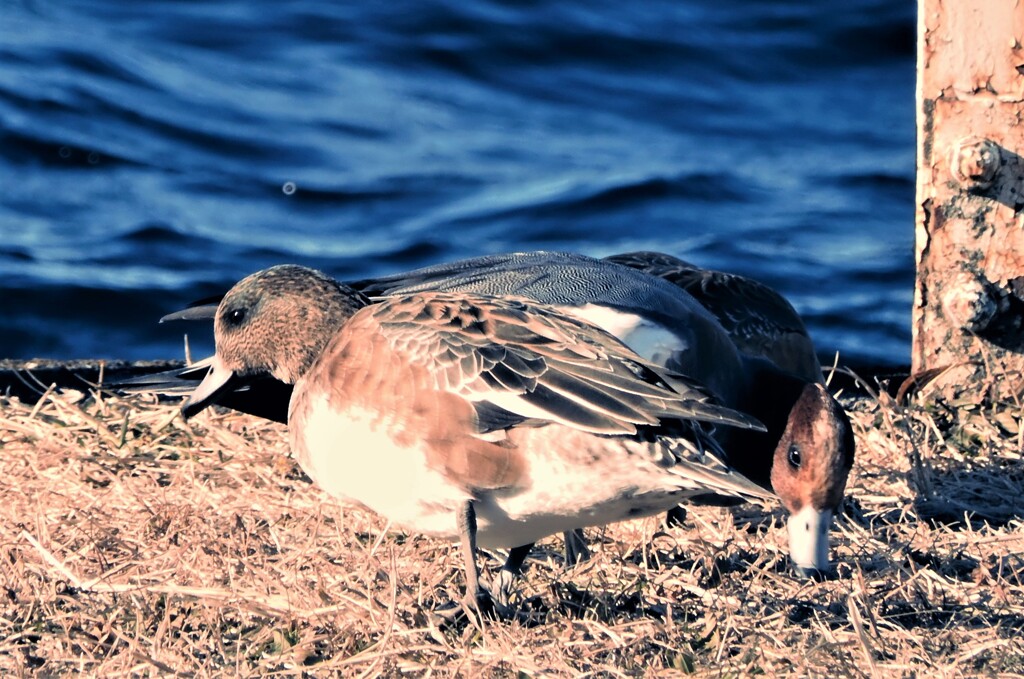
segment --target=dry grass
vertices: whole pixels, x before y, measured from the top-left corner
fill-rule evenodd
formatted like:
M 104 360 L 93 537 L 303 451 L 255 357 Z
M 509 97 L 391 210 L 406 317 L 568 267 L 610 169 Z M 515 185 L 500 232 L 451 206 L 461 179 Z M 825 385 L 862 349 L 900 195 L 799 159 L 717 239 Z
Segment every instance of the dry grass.
M 9 675 L 238 675 L 269 674 L 557 676 L 662 676 L 686 671 L 702 675 L 1006 676 L 1024 674 L 1024 474 L 1020 407 L 989 409 L 916 404 L 900 409 L 884 398 L 859 401 L 854 410 L 859 450 L 846 510 L 833 539 L 840 577 L 820 584 L 798 580 L 786 569 L 784 525 L 779 508 L 692 508 L 685 526 L 665 530 L 655 518 L 592 531 L 595 558 L 565 572 L 557 538 L 544 542 L 532 557 L 521 591 L 536 621 L 439 628 L 429 611 L 461 590 L 460 556 L 450 545 L 412 535 L 385 533 L 385 522 L 364 510 L 335 503 L 311 486 L 288 455 L 284 428 L 240 415 L 211 412 L 185 424 L 172 406 L 146 400 L 49 393 L 36 407 L 1 398 L 0 438 L 3 490 L 0 512 L 0 670 Z

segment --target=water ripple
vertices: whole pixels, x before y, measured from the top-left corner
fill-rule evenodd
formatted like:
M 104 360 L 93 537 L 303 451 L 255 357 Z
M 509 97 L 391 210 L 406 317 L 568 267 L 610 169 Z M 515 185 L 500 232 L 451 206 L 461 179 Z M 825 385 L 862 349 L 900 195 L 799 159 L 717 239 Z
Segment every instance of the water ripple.
M 907 361 L 913 268 L 914 112 L 914 7 L 875 0 L 848 2 L 588 2 L 441 0 L 387 5 L 309 0 L 275 4 L 92 0 L 53 3 L 15 0 L 4 5 L 4 38 L 0 46 L 0 298 L 6 326 L 0 356 L 159 358 L 181 355 L 178 334 L 151 321 L 180 304 L 217 292 L 256 269 L 286 260 L 318 266 L 339 277 L 363 277 L 462 256 L 545 247 L 603 254 L 640 248 L 665 250 L 711 266 L 756 276 L 780 288 L 805 313 L 821 348 L 881 364 Z

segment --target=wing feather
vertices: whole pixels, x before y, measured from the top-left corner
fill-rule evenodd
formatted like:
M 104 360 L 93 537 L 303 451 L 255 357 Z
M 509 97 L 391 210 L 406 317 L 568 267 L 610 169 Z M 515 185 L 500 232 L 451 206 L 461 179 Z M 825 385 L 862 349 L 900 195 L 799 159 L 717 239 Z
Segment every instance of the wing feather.
M 702 420 L 749 428 L 761 427 L 754 419 L 716 404 L 695 385 L 677 376 L 667 377 L 606 332 L 546 306 L 520 299 L 446 293 L 422 293 L 390 298 L 373 307 L 372 315 L 381 333 L 406 360 L 424 367 L 433 377 L 436 388 L 454 393 L 472 402 L 486 402 L 524 418 L 540 418 L 599 434 L 633 434 L 639 426 L 656 426 L 667 419 Z

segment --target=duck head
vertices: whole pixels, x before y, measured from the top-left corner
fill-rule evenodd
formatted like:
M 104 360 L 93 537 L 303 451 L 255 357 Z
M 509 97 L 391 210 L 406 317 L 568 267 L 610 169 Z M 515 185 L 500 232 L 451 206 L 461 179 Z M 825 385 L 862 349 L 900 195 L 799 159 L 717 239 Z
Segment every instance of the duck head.
M 216 401 L 218 397 L 254 377 L 269 375 L 286 384 L 293 385 L 307 372 L 328 342 L 354 313 L 370 303 L 366 297 L 316 270 L 296 265 L 280 265 L 250 275 L 232 287 L 217 307 L 214 328 L 216 352 L 207 375 L 181 408 L 186 419 Z
M 829 532 L 833 518 L 843 498 L 847 479 L 853 463 L 855 444 L 849 418 L 842 407 L 821 383 L 807 383 L 801 390 L 791 410 L 774 453 L 770 478 L 772 487 L 790 514 L 788 521 L 790 555 L 794 565 L 804 573 L 827 570 L 829 566 L 828 545 Z

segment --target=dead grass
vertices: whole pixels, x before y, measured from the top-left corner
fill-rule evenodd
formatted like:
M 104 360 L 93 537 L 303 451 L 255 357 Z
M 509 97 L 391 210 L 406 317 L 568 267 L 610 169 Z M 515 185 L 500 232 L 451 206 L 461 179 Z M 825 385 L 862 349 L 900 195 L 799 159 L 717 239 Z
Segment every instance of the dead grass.
M 430 609 L 458 593 L 462 585 L 456 548 L 414 535 L 385 533 L 385 522 L 363 509 L 335 504 L 311 485 L 288 455 L 284 428 L 245 416 L 211 412 L 185 424 L 174 407 L 147 400 L 51 393 L 34 406 L 0 398 L 0 498 L 0 670 L 9 675 L 156 675 L 209 676 L 269 674 L 556 676 L 774 675 L 823 676 L 1024 676 L 1024 472 L 1020 408 L 912 404 L 900 409 L 885 398 L 860 401 L 854 410 L 859 450 L 847 504 L 833 541 L 840 578 L 820 583 L 797 580 L 785 566 L 785 528 L 778 508 L 691 508 L 686 526 L 667 530 L 654 518 L 590 532 L 596 557 L 565 572 L 557 538 L 543 542 L 530 561 L 521 592 L 535 621 L 441 629 L 434 623 Z

